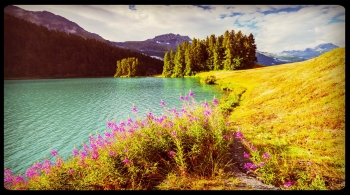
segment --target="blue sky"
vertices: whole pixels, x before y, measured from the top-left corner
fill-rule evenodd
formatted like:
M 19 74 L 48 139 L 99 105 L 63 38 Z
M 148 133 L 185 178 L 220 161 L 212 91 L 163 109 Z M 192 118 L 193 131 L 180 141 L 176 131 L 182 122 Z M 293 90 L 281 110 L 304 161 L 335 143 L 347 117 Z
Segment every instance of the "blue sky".
M 258 50 L 268 52 L 276 53 L 285 50 L 303 50 L 309 47 L 314 47 L 322 43 L 326 43 L 330 42 L 341 47 L 345 47 L 345 8 L 338 5 L 15 5 L 23 9 L 33 11 L 48 11 L 66 18 L 76 23 L 87 31 L 98 34 L 107 40 L 120 42 L 125 41 L 142 41 L 162 34 L 173 33 L 202 39 L 213 34 L 217 36 L 221 35 L 227 30 L 240 30 L 247 35 L 251 33 L 254 35 Z

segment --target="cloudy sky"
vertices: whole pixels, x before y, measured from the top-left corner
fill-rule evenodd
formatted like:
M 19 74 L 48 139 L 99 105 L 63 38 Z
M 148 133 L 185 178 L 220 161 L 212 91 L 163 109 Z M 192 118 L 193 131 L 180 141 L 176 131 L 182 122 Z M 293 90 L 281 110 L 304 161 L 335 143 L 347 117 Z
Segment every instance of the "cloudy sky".
M 33 11 L 41 11 L 45 10 L 66 18 L 76 23 L 87 31 L 98 34 L 107 40 L 120 42 L 125 41 L 142 41 L 162 34 L 171 33 L 189 36 L 191 38 L 197 38 L 202 39 L 213 34 L 217 36 L 221 35 L 227 30 L 241 30 L 243 34 L 249 35 L 250 32 L 254 35 L 258 50 L 268 52 L 280 52 L 284 50 L 303 50 L 309 47 L 314 47 L 322 43 L 332 43 L 340 47 L 345 47 L 345 8 L 338 5 L 167 5 L 50 5 L 15 5 L 23 9 Z

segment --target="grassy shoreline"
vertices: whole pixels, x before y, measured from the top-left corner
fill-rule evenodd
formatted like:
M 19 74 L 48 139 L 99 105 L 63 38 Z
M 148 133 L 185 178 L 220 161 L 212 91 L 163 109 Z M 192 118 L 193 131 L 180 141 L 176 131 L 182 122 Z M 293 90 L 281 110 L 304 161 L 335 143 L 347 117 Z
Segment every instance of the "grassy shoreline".
M 84 190 L 159 189 L 163 190 L 170 189 L 182 190 L 187 189 L 218 189 L 235 190 L 240 182 L 229 172 L 225 172 L 226 168 L 233 163 L 229 149 L 233 147 L 233 138 L 240 139 L 249 153 L 241 154 L 252 162 L 244 164 L 245 169 L 255 175 L 259 180 L 286 190 L 338 190 L 345 187 L 345 48 L 339 48 L 308 61 L 269 67 L 236 71 L 215 71 L 199 73 L 198 78 L 214 75 L 222 89 L 230 91 L 229 95 L 221 98 L 219 102 L 215 99 L 211 102 L 195 102 L 191 93 L 184 97 L 180 96 L 184 108 L 180 111 L 166 109 L 165 103 L 161 101 L 165 114 L 159 117 L 148 114 L 145 119 L 130 120 L 118 124 L 113 121 L 107 123 L 112 132 L 105 132 L 104 137 L 90 135 L 90 145 L 85 144 L 81 152 L 74 148 L 72 158 L 64 162 L 54 149 L 50 153 L 58 159 L 54 165 L 45 158 L 44 163 L 36 162 L 27 170 L 26 175 L 29 180 L 25 180 L 21 175 L 13 176 L 10 170 L 5 170 L 5 188 L 10 189 L 71 189 Z M 227 186 L 225 181 L 231 181 L 232 186 Z M 137 108 L 133 107 L 133 110 L 137 116 Z

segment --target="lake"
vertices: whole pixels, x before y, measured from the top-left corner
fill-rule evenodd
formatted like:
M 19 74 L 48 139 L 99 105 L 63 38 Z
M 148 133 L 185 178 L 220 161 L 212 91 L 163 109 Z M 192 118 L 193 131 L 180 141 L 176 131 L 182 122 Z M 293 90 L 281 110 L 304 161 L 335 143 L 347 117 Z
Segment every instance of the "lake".
M 199 84 L 199 78 L 166 78 L 144 77 L 142 78 L 94 78 L 60 79 L 14 80 L 4 80 L 4 167 L 11 169 L 14 174 L 22 173 L 23 177 L 27 168 L 37 161 L 43 162 L 45 156 L 55 162 L 50 153 L 50 147 L 55 150 L 66 160 L 71 156 L 75 144 L 79 151 L 82 147 L 82 142 L 87 143 L 90 132 L 94 135 L 97 133 L 102 135 L 104 131 L 111 131 L 107 127 L 107 120 L 113 120 L 119 123 L 121 120 L 126 121 L 128 117 L 137 118 L 132 111 L 133 104 L 137 109 L 139 116 L 144 118 L 149 110 L 156 116 L 160 116 L 164 112 L 159 102 L 164 101 L 167 108 L 181 109 L 182 103 L 180 95 L 187 96 L 191 89 L 197 102 L 206 100 L 211 102 L 214 96 L 219 98 L 223 93 L 218 86 Z

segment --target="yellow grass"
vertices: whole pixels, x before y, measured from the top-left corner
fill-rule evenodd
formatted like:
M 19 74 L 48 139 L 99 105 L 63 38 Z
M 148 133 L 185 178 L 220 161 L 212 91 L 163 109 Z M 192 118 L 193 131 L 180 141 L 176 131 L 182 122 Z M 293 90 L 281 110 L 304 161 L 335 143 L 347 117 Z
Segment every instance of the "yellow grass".
M 198 76 L 203 78 L 210 75 L 216 76 L 218 84 L 223 85 L 230 84 L 246 88 L 246 92 L 242 95 L 240 105 L 231 113 L 229 118 L 230 122 L 240 128 L 245 138 L 257 147 L 266 151 L 272 151 L 286 157 L 294 162 L 288 162 L 290 166 L 295 166 L 299 163 L 312 162 L 312 172 L 323 177 L 331 189 L 338 189 L 341 182 L 345 180 L 345 48 L 337 48 L 316 58 L 302 62 L 273 66 L 262 67 L 248 70 L 230 71 L 215 71 L 199 73 Z

